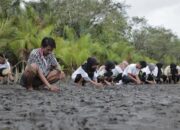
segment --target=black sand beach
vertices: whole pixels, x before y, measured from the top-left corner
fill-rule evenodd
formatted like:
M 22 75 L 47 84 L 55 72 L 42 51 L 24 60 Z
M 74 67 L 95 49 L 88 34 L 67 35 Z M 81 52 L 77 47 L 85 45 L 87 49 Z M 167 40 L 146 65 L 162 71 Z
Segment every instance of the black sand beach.
M 18 85 L 14 86 L 0 85 L 0 130 L 180 130 L 180 85 L 157 85 L 151 86 L 147 85 L 141 86 L 130 86 L 132 85 L 117 87 L 113 87 L 102 89 L 98 89 L 88 86 L 80 89 L 69 83 L 61 84 L 61 92 L 55 93 L 44 90 L 40 91 L 27 91 Z

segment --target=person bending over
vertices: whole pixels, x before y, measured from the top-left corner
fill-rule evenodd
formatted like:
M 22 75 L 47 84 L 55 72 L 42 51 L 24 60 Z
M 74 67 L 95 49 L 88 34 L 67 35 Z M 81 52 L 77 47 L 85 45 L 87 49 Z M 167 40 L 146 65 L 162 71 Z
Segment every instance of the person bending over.
M 139 74 L 140 79 L 143 83 L 148 84 L 156 84 L 155 77 L 157 76 L 157 72 L 155 70 L 155 66 L 156 68 L 155 64 L 152 63 L 148 64 L 145 68 L 141 69 L 141 70 Z
M 127 61 L 123 61 L 123 62 L 115 66 L 116 67 L 112 70 L 113 74 L 113 82 L 117 84 L 117 85 L 122 83 L 122 74 L 125 69 L 128 65 L 128 62 Z
M 64 72 L 62 71 L 60 66 L 52 52 L 56 47 L 56 45 L 55 40 L 49 37 L 44 37 L 41 43 L 41 48 L 33 49 L 31 52 L 26 65 L 25 70 L 20 80 L 20 85 L 21 85 L 29 90 L 37 89 L 42 85 L 46 88 L 51 91 L 59 91 L 59 87 L 50 84 L 53 83 L 59 80 L 64 78 L 65 76 Z
M 84 86 L 85 84 L 85 83 L 89 82 L 98 87 L 102 87 L 102 84 L 97 82 L 97 68 L 99 63 L 97 61 L 95 57 L 89 57 L 86 62 L 82 65 L 75 71 L 73 73 L 71 77 L 74 82 L 80 86 Z
M 98 73 L 98 82 L 100 82 L 106 85 L 112 85 L 113 81 L 113 71 L 112 71 L 115 67 L 115 63 L 111 61 L 106 61 L 106 63 L 99 68 Z
M 140 70 L 141 69 L 146 67 L 146 62 L 144 61 L 140 61 L 139 63 L 135 64 L 131 64 L 126 67 L 122 75 L 122 81 L 125 85 L 126 84 L 131 82 L 137 84 L 141 84 L 142 83 L 141 80 L 140 80 L 138 75 Z

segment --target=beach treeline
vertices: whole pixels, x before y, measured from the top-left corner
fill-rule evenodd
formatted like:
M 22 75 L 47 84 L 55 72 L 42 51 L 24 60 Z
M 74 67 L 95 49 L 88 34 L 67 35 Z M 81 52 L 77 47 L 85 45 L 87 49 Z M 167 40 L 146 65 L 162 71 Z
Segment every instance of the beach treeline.
M 111 0 L 41 0 L 38 2 L 26 2 L 23 0 L 0 0 L 0 52 L 5 54 L 6 56 L 13 65 L 22 60 L 26 60 L 29 53 L 33 48 L 40 47 L 41 41 L 43 37 L 48 36 L 52 37 L 55 39 L 57 46 L 55 54 L 62 66 L 70 71 L 82 64 L 89 56 L 96 56 L 100 61 L 102 63 L 108 59 L 119 62 L 126 60 L 129 62 L 136 62 L 141 60 L 145 60 L 148 62 L 161 62 L 165 64 L 169 64 L 172 62 L 179 64 L 180 62 L 180 57 L 179 53 L 180 49 L 180 40 L 178 36 L 169 29 L 162 27 L 158 27 L 150 26 L 145 18 L 136 17 L 130 18 L 126 11 L 131 6 L 124 3 L 118 3 Z

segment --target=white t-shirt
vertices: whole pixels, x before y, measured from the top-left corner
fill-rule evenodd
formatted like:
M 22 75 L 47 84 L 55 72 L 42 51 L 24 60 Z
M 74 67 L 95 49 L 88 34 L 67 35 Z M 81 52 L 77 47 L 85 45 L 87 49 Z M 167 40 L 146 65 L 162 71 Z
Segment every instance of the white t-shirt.
M 148 66 L 144 67 L 146 68 L 141 69 L 142 72 L 146 73 L 146 75 L 147 75 L 151 73 Z
M 113 75 L 113 76 L 117 76 L 118 74 L 123 73 L 123 71 L 119 65 L 116 65 L 114 69 L 112 69 Z
M 164 70 L 164 75 L 169 76 L 171 73 L 170 66 L 167 66 Z
M 97 74 L 98 72 L 98 76 L 105 76 L 103 75 L 107 72 L 104 65 L 99 68 Z
M 177 69 L 180 70 L 180 66 L 177 66 Z
M 81 74 L 81 76 L 85 79 L 83 80 L 90 81 L 91 81 L 90 77 L 88 75 L 82 68 L 82 66 L 81 66 L 74 72 L 73 73 L 71 77 L 73 81 L 74 81 L 77 75 L 80 74 Z M 97 80 L 97 72 L 94 72 L 94 75 L 93 80 Z
M 10 63 L 6 60 L 5 64 L 0 64 L 0 69 L 4 68 L 9 69 L 10 69 Z
M 178 72 L 179 76 L 180 74 L 180 66 L 177 66 Z
M 156 78 L 158 73 L 158 68 L 156 66 L 155 69 L 151 72 L 148 66 L 144 67 L 146 68 L 141 69 L 141 71 L 146 73 L 146 75 L 151 74 L 153 74 Z
M 156 65 L 155 68 L 152 73 L 153 73 L 153 74 L 156 78 L 158 74 L 158 67 Z
M 171 75 L 171 71 L 170 66 L 167 66 L 164 70 L 164 74 L 168 76 L 169 75 Z M 178 74 L 180 74 L 180 66 L 176 66 L 177 71 L 178 69 Z
M 135 76 L 136 75 L 138 75 L 140 70 L 137 68 L 136 69 L 136 64 L 131 64 L 129 65 L 125 68 L 125 69 L 123 73 L 123 76 L 128 76 L 128 72 L 129 73 Z

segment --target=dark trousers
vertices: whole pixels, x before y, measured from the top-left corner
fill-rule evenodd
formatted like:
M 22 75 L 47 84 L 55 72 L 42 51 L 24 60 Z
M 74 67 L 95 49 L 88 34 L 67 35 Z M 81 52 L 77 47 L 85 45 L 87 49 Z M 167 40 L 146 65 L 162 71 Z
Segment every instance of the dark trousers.
M 80 80 L 82 80 L 82 86 L 84 86 L 86 82 L 84 79 L 81 78 L 83 78 L 81 74 L 77 74 L 75 80 L 74 81 L 75 83 L 79 83 Z
M 120 82 L 118 81 L 122 80 L 122 73 L 121 73 L 117 75 L 113 80 L 115 83 Z
M 134 82 L 132 79 L 125 75 L 122 77 L 122 81 L 125 85 L 126 84 Z

